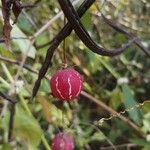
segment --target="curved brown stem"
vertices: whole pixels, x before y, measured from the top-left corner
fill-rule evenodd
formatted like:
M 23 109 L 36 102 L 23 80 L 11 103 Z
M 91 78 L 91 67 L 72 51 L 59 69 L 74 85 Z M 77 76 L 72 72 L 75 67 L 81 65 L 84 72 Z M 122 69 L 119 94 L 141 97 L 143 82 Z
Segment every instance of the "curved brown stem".
M 101 15 L 103 19 L 105 22 L 106 23 L 114 29 L 119 32 L 123 34 L 129 38 L 130 39 L 135 38 L 137 39 L 133 42 L 147 55 L 150 56 L 150 51 L 144 47 L 139 38 L 133 35 L 132 33 L 128 33 L 128 32 L 124 30 L 113 22 L 112 20 L 108 19 L 101 13 Z
M 64 39 L 68 36 L 69 36 L 72 30 L 72 28 L 70 24 L 68 22 L 64 27 L 56 36 L 52 41 L 51 43 L 52 43 L 47 52 L 46 57 L 39 72 L 38 79 L 37 79 L 33 88 L 32 97 L 33 98 L 35 97 L 40 86 L 41 81 L 44 76 L 46 73 L 51 63 L 51 60 L 56 49 L 63 40 Z M 89 7 L 96 1 L 94 0 L 85 0 L 81 5 L 78 10 L 79 11 L 77 11 L 80 17 L 84 14 Z
M 80 20 L 80 18 L 75 10 L 73 6 L 69 0 L 58 0 L 61 7 L 65 15 L 69 22 L 72 26 L 78 36 L 83 43 L 91 50 L 95 53 L 100 54 L 98 55 L 108 56 L 112 56 L 110 57 L 118 55 L 121 53 L 133 43 L 136 39 L 137 38 L 133 38 L 133 39 L 128 41 L 128 43 L 124 44 L 122 47 L 110 50 L 108 50 L 104 48 L 97 45 L 92 39 L 84 27 Z

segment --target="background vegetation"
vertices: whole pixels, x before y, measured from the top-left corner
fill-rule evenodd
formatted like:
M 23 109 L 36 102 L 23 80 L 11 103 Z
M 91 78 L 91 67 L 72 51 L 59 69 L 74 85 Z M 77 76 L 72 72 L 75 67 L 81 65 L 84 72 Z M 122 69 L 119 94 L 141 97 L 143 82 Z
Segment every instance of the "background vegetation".
M 8 141 L 10 111 L 13 105 L 1 98 L 0 103 L 0 149 L 4 150 L 15 149 L 19 150 L 50 149 L 51 141 L 55 134 L 59 132 L 62 128 L 72 133 L 75 139 L 75 149 L 80 150 L 96 150 L 117 149 L 124 150 L 128 149 L 143 150 L 150 150 L 150 105 L 147 101 L 150 100 L 150 59 L 138 47 L 133 44 L 121 55 L 114 57 L 103 57 L 93 53 L 81 42 L 74 32 L 66 39 L 67 62 L 69 66 L 76 68 L 84 78 L 84 89 L 89 95 L 83 93 L 78 99 L 71 102 L 70 104 L 57 101 L 51 94 L 48 79 L 43 79 L 37 97 L 32 101 L 30 100 L 34 84 L 37 78 L 37 74 L 45 58 L 46 52 L 50 44 L 45 44 L 53 39 L 64 25 L 64 18 L 63 14 L 59 14 L 60 10 L 60 6 L 56 0 L 37 0 L 36 2 L 33 0 L 23 0 L 22 4 L 32 4 L 36 7 L 25 7 L 19 17 L 17 22 L 13 27 L 11 34 L 11 52 L 1 41 L 0 48 L 0 91 L 7 93 L 17 100 L 14 122 L 14 126 L 12 130 L 12 137 Z M 98 6 L 106 17 L 111 19 L 126 31 L 133 33 L 139 37 L 145 47 L 149 49 L 150 45 L 149 11 L 150 3 L 145 0 L 132 1 L 128 0 L 110 0 L 103 2 L 98 0 L 86 13 L 82 18 L 82 22 L 92 37 L 96 42 L 104 47 L 111 48 L 119 47 L 123 43 L 127 41 L 125 36 L 115 31 L 104 23 L 96 6 Z M 62 43 L 55 53 L 52 61 L 52 65 L 49 69 L 46 76 L 49 77 L 57 70 L 62 67 L 63 49 Z M 113 113 L 119 112 L 133 107 L 138 106 L 123 114 L 126 120 L 116 117 L 103 122 L 99 119 L 109 117 Z M 18 61 L 30 66 L 30 70 L 25 68 L 20 68 L 16 61 Z M 0 13 L 0 28 L 2 37 L 3 18 Z M 49 22 L 48 27 L 40 34 L 41 28 Z M 82 0 L 77 3 L 76 8 L 81 4 Z M 15 16 L 11 15 L 13 21 Z M 102 104 L 106 104 L 107 109 Z M 132 122 L 133 126 L 130 125 Z

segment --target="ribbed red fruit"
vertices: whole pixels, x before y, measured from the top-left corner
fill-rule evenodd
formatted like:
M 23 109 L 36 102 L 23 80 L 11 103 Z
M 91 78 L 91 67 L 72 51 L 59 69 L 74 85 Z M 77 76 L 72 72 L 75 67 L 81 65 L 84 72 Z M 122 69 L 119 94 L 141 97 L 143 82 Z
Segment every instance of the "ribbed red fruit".
M 63 132 L 56 134 L 56 135 L 52 141 L 52 150 L 73 150 L 74 148 L 74 142 L 73 137 L 68 133 L 64 133 Z
M 69 69 L 62 69 L 57 71 L 52 77 L 50 81 L 51 90 L 54 96 L 58 98 L 60 100 L 71 100 L 77 97 L 80 93 L 82 88 L 83 82 L 81 75 L 75 70 L 71 68 L 67 68 Z

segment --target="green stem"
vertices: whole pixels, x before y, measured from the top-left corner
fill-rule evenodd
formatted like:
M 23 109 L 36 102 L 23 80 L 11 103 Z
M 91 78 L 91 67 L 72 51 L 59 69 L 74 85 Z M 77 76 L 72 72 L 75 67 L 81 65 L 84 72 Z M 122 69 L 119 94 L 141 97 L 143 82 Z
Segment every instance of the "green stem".
M 41 138 L 44 146 L 45 146 L 46 150 L 51 150 L 51 149 L 44 135 L 44 133 Z
M 18 94 L 20 101 L 22 105 L 28 114 L 28 115 L 32 116 L 32 114 L 26 102 L 25 101 L 24 97 L 20 94 Z
M 2 65 L 3 70 L 5 73 L 7 77 L 10 81 L 11 82 L 15 81 L 14 80 L 12 76 L 6 66 L 2 61 L 1 63 L 1 67 Z
M 30 109 L 25 101 L 24 97 L 20 94 L 19 93 L 19 97 L 22 105 L 28 114 L 29 115 L 33 117 L 35 117 L 32 115 L 32 111 L 31 113 Z M 51 150 L 51 149 L 43 133 L 41 137 L 42 142 L 46 149 L 47 150 Z
M 10 86 L 10 84 L 5 80 L 1 77 L 0 78 L 0 82 L 3 83 L 8 89 Z

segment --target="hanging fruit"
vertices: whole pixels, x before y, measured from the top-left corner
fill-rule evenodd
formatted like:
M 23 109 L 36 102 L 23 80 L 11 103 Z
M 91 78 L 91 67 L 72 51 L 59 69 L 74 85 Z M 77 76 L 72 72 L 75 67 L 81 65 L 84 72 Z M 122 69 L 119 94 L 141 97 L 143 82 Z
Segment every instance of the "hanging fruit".
M 65 133 L 61 132 L 61 133 L 56 134 L 53 140 L 52 141 L 52 150 L 73 150 L 74 148 L 74 142 L 73 138 L 69 133 Z
M 54 96 L 58 98 L 60 100 L 65 100 L 63 101 L 67 100 L 66 101 L 72 100 L 77 97 L 80 93 L 83 85 L 83 80 L 80 74 L 75 70 L 71 68 L 65 68 L 67 69 L 63 69 L 59 70 L 54 74 L 50 80 L 50 82 L 51 90 Z

